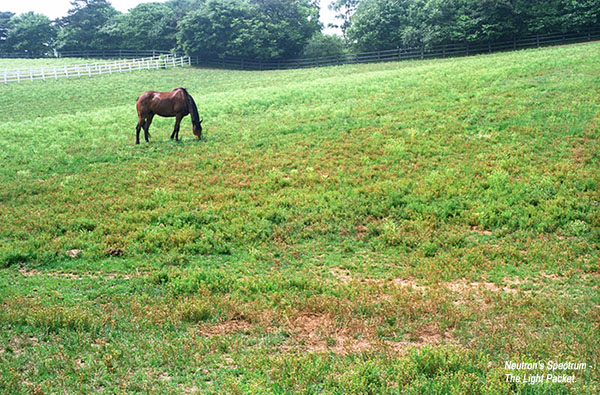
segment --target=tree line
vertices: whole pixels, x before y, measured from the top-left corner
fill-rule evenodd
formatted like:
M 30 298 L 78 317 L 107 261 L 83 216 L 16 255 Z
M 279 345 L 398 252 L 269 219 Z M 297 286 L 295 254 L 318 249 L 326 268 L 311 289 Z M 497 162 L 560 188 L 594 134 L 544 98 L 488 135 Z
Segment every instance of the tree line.
M 457 43 L 477 43 L 508 40 L 531 35 L 553 33 L 574 33 L 600 28 L 600 0 L 361 0 L 336 0 L 334 6 L 343 11 L 351 10 L 349 18 L 343 13 L 341 27 L 348 40 L 357 51 L 392 49 L 396 47 L 428 46 Z
M 0 12 L 0 53 L 17 52 L 37 56 L 60 51 L 86 51 L 110 49 L 163 50 L 177 49 L 189 55 L 207 58 L 222 57 L 237 57 L 264 60 L 287 59 L 300 56 L 309 57 L 334 55 L 349 51 L 370 51 L 400 47 L 507 40 L 533 34 L 564 32 L 580 32 L 600 27 L 600 0 L 335 0 L 330 6 L 337 14 L 337 25 L 343 33 L 343 37 L 324 34 L 319 18 L 318 0 L 169 0 L 163 3 L 142 3 L 125 13 L 118 12 L 107 0 L 73 0 L 71 9 L 66 16 L 55 20 L 33 12 L 16 15 L 10 12 Z

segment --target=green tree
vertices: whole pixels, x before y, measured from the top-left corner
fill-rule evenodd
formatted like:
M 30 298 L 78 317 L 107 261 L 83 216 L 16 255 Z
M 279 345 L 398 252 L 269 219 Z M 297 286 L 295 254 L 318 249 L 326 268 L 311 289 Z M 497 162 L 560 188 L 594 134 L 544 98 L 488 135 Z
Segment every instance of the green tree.
M 15 14 L 11 12 L 0 12 L 0 51 L 5 51 L 5 46 L 4 46 L 6 39 L 8 27 L 8 23 L 9 21 Z
M 345 42 L 343 38 L 336 35 L 329 35 L 319 32 L 313 36 L 304 49 L 302 53 L 302 57 L 310 58 L 332 56 L 342 55 L 345 51 Z
M 319 21 L 319 9 L 317 1 L 307 0 L 250 0 L 251 3 L 258 6 L 259 19 L 266 28 L 268 32 L 268 39 L 270 43 L 272 58 L 290 58 L 298 56 L 312 37 L 321 30 L 321 24 Z
M 43 15 L 32 12 L 29 12 L 13 17 L 9 20 L 6 32 L 6 40 L 5 44 L 8 51 L 15 52 L 25 52 L 29 54 L 39 56 L 51 51 L 56 35 L 56 30 L 49 18 Z
M 198 10 L 206 2 L 203 0 L 169 0 L 163 4 L 167 5 L 171 9 L 175 16 L 176 20 L 180 20 L 184 18 L 189 12 Z
M 341 21 L 338 24 L 330 23 L 330 27 L 340 28 L 344 37 L 347 38 L 346 32 L 351 23 L 351 19 L 360 1 L 361 0 L 336 0 L 329 4 L 328 8 L 338 13 L 334 16 Z
M 564 13 L 561 17 L 563 26 L 569 26 L 571 31 L 584 31 L 590 28 L 600 28 L 600 0 L 580 0 L 570 2 L 565 5 Z
M 264 26 L 260 26 L 255 19 L 256 11 L 250 4 L 242 0 L 227 0 L 221 1 L 209 0 L 198 10 L 190 12 L 178 25 L 177 40 L 179 46 L 186 54 L 210 58 L 211 57 L 239 56 L 246 57 L 254 53 L 253 48 L 256 44 L 255 40 L 262 35 L 265 35 Z
M 447 43 L 468 42 L 472 43 L 507 40 L 527 35 L 563 32 L 575 32 L 600 27 L 600 0 L 411 0 L 361 0 L 358 5 L 347 30 L 348 37 L 358 50 L 373 50 L 393 48 L 397 46 L 432 45 Z
M 130 10 L 120 22 L 124 37 L 124 46 L 128 48 L 143 49 L 147 50 L 154 49 L 163 49 L 168 50 L 176 47 L 176 36 L 175 38 L 177 20 L 173 11 L 167 5 L 160 3 L 142 3 Z
M 413 2 L 410 0 L 363 0 L 359 4 L 352 18 L 352 21 L 347 30 L 348 39 L 352 42 L 356 50 L 361 51 L 383 50 L 397 47 L 403 45 L 403 35 L 407 29 L 414 34 L 408 38 L 412 41 L 421 41 L 419 30 L 413 25 L 418 24 L 418 21 L 411 21 L 409 16 Z
M 68 15 L 59 21 L 60 30 L 57 37 L 58 49 L 66 51 L 106 49 L 121 47 L 121 43 L 112 41 L 113 36 L 107 35 L 105 30 L 103 30 L 104 25 L 111 21 L 119 14 L 107 0 L 75 0 L 71 3 L 74 8 L 69 11 Z
M 240 57 L 266 60 L 294 57 L 300 53 L 314 34 L 321 29 L 318 19 L 318 6 L 307 0 L 208 0 L 199 10 L 190 12 L 178 25 L 177 39 L 179 47 L 189 55 L 205 57 Z

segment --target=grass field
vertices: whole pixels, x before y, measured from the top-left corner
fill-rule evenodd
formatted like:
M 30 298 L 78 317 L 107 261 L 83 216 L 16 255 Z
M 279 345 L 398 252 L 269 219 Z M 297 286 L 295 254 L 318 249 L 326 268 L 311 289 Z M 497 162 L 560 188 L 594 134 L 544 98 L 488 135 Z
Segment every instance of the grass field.
M 47 58 L 33 59 L 11 58 L 0 58 L 0 74 L 3 69 L 20 69 L 35 68 L 70 65 L 83 64 L 104 63 L 110 61 L 110 59 L 100 59 L 78 58 Z
M 470 393 L 595 393 L 599 386 L 600 332 L 600 193 L 600 43 L 454 59 L 350 66 L 287 71 L 243 72 L 187 68 L 0 86 L 0 393 L 7 393 Z M 180 144 L 169 140 L 174 119 L 154 118 L 151 141 L 135 146 L 136 97 L 146 90 L 169 90 L 186 86 L 200 108 L 206 140 L 199 142 L 192 135 L 189 117 L 182 124 Z M 543 374 L 575 375 L 575 383 L 511 384 L 504 376 L 542 373 L 507 369 L 504 362 L 587 363 L 585 370 L 543 370 Z

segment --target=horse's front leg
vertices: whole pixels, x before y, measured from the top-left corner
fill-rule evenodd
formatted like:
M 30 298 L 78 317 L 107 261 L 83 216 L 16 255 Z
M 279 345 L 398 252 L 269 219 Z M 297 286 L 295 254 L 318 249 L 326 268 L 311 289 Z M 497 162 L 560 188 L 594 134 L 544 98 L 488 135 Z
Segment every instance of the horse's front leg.
M 179 115 L 176 116 L 176 121 L 175 123 L 173 132 L 171 136 L 171 139 L 175 138 L 176 141 L 180 141 L 179 140 L 178 136 L 180 128 L 180 123 L 183 117 Z

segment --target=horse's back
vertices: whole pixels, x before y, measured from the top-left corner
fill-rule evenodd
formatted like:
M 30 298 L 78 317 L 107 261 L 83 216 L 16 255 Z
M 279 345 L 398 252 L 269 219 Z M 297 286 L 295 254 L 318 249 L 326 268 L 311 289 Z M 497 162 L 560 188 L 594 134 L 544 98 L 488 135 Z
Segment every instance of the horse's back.
M 154 113 L 159 115 L 168 117 L 177 115 L 179 113 L 187 113 L 187 104 L 185 96 L 179 88 L 169 92 L 161 92 L 152 90 L 144 92 L 143 94 L 138 97 L 137 106 L 138 114 Z

